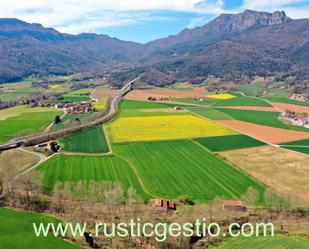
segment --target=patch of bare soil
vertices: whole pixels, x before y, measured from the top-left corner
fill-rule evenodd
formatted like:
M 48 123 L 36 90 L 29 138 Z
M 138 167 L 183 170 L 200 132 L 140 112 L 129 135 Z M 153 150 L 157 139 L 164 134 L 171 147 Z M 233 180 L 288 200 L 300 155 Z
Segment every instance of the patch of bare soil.
M 277 108 L 271 107 L 252 106 L 219 106 L 218 108 L 236 109 L 243 110 L 253 110 L 258 111 L 275 112 L 280 112 Z
M 104 99 L 111 98 L 115 97 L 118 93 L 118 91 L 113 89 L 105 88 L 97 88 L 99 89 L 94 89 L 96 90 L 92 93 L 92 97 L 96 99 Z
M 291 104 L 286 103 L 272 102 L 271 104 L 275 107 L 283 111 L 283 112 L 287 110 L 293 111 L 299 113 L 300 113 L 304 112 L 309 113 L 309 107 L 305 106 L 303 106 Z
M 233 129 L 239 132 L 255 138 L 272 144 L 278 144 L 282 143 L 295 141 L 304 139 L 309 138 L 309 133 L 305 132 L 296 131 L 277 128 L 262 125 L 254 124 L 242 121 L 234 120 L 218 120 L 217 122 L 225 126 Z
M 284 149 L 271 146 L 263 146 L 252 148 L 221 152 L 220 155 L 235 165 L 236 165 L 261 182 L 268 186 L 275 191 L 284 196 L 288 196 L 296 204 L 308 207 L 309 203 L 309 181 L 308 183 L 309 175 L 309 169 L 308 165 L 309 161 L 309 156 L 296 153 Z
M 205 93 L 206 91 L 204 87 L 197 87 L 192 90 L 183 90 L 181 91 L 172 89 L 164 88 L 159 88 L 147 89 L 143 90 L 139 89 L 131 91 L 126 97 L 127 99 L 146 100 L 149 98 L 147 97 L 166 98 L 170 99 L 179 98 L 191 98 L 189 97 L 196 98 L 200 98 L 205 97 Z

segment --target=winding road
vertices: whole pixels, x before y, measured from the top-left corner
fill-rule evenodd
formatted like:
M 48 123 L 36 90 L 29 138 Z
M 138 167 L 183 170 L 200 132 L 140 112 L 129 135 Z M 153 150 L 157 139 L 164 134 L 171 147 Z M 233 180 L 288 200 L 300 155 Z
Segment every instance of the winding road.
M 31 146 L 51 140 L 55 139 L 72 134 L 76 132 L 86 130 L 95 126 L 102 124 L 111 120 L 117 116 L 118 112 L 118 105 L 121 99 L 127 92 L 131 90 L 134 82 L 139 79 L 139 76 L 124 85 L 119 91 L 116 97 L 114 97 L 108 106 L 108 112 L 102 117 L 95 120 L 91 122 L 74 127 L 57 131 L 51 132 L 44 132 L 39 134 L 26 136 L 22 138 L 16 139 L 6 144 L 0 145 L 0 152 L 6 150 L 17 148 L 23 146 Z

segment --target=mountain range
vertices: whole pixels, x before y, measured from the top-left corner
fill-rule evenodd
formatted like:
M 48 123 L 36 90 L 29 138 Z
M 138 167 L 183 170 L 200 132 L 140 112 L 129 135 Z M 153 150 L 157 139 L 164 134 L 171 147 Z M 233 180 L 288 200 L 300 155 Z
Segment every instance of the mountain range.
M 30 24 L 17 19 L 0 18 L 0 82 L 15 81 L 30 75 L 42 76 L 52 74 L 67 74 L 77 72 L 92 72 L 96 74 L 104 73 L 109 74 L 112 82 L 118 82 L 142 73 L 149 83 L 157 85 L 167 84 L 177 80 L 189 80 L 195 82 L 199 82 L 211 75 L 229 80 L 238 80 L 255 75 L 285 77 L 294 76 L 297 81 L 309 81 L 309 19 L 291 19 L 282 11 L 270 13 L 247 10 L 242 13 L 236 14 L 223 14 L 201 27 L 193 29 L 185 29 L 178 34 L 144 44 L 119 40 L 108 36 L 88 33 L 77 35 L 64 34 L 50 28 L 46 28 L 39 24 Z

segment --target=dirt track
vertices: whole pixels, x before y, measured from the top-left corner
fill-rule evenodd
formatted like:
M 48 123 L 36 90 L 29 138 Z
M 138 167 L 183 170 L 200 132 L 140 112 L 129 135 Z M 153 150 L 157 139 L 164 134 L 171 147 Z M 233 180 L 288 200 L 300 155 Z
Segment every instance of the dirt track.
M 271 144 L 278 144 L 286 142 L 290 142 L 299 140 L 309 138 L 309 133 L 305 132 L 295 131 L 282 129 L 271 127 L 260 125 L 250 123 L 236 120 L 221 120 L 217 122 L 225 126 L 233 129 L 249 136 L 253 137 Z

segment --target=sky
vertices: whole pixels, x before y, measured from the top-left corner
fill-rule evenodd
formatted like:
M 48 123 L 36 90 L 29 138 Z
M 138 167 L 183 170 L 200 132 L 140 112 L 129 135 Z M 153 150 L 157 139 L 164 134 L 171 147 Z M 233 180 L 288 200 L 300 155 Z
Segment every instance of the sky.
M 309 18 L 309 0 L 0 0 L 0 18 L 17 18 L 30 23 L 40 23 L 44 26 L 54 28 L 61 32 L 76 34 L 88 32 L 95 33 L 104 34 L 124 40 L 128 40 L 143 43 L 156 39 L 162 38 L 178 33 L 185 28 L 192 28 L 204 25 L 211 20 L 222 13 L 236 13 L 244 11 L 245 9 L 272 12 L 279 10 L 284 10 L 290 18 Z

